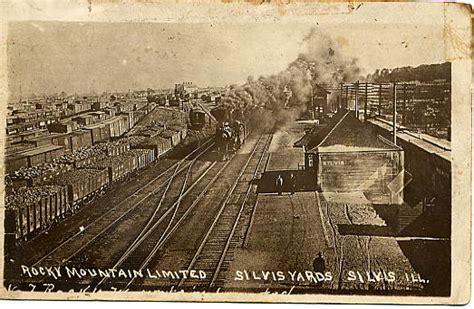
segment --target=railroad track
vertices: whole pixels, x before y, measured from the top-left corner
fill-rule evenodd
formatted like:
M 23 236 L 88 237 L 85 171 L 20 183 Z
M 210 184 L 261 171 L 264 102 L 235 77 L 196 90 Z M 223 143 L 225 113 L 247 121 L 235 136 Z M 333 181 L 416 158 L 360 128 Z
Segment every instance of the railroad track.
M 176 231 L 183 222 L 192 212 L 198 203 L 213 186 L 221 174 L 231 162 L 231 160 L 224 162 L 214 162 L 204 170 L 196 180 L 188 187 L 189 175 L 196 158 L 186 165 L 181 166 L 174 166 L 173 176 L 177 174 L 177 170 L 182 171 L 186 170 L 184 180 L 181 186 L 179 195 L 172 205 L 168 206 L 158 217 L 156 208 L 152 217 L 144 226 L 139 234 L 131 243 L 117 260 L 113 268 L 140 270 L 147 266 L 154 258 L 157 253 L 165 244 Z M 121 218 L 119 218 L 110 223 L 107 227 L 89 239 L 77 250 L 72 254 L 60 262 L 63 267 L 65 265 L 74 266 L 76 262 L 80 266 L 86 267 L 78 257 L 87 247 L 89 251 L 96 247 L 91 244 L 99 244 L 99 248 L 104 245 L 98 238 L 103 234 Z M 110 283 L 106 278 L 96 279 L 78 280 L 77 284 L 88 284 L 96 289 L 110 290 Z M 263 137 L 260 137 L 247 161 L 245 167 L 248 167 L 250 161 L 255 161 L 254 155 L 258 149 L 261 151 Z M 120 282 L 120 280 L 114 280 L 113 287 L 119 287 L 128 288 L 135 281 L 132 279 L 125 282 Z M 268 146 L 271 136 L 267 136 L 264 144 L 264 151 Z M 241 173 L 237 179 L 241 179 L 244 173 Z M 230 192 L 236 191 L 236 184 Z M 261 158 L 258 162 L 257 168 L 261 161 Z M 170 186 L 168 182 L 163 185 Z M 246 182 L 246 188 L 250 187 Z M 232 233 L 236 232 L 234 227 Z M 250 174 L 246 172 L 244 176 Z M 164 195 L 167 191 L 165 187 Z M 57 286 L 62 286 L 59 282 Z
M 151 196 L 163 189 L 178 173 L 186 169 L 194 161 L 183 163 L 194 155 L 198 158 L 208 151 L 214 144 L 207 142 L 196 149 L 155 177 L 146 185 L 138 189 L 125 199 L 118 203 L 106 212 L 83 227 L 83 229 L 68 237 L 53 249 L 40 257 L 36 261 L 28 263 L 34 267 L 41 266 L 49 261 L 54 254 L 62 250 L 67 249 L 67 246 L 72 245 L 72 242 L 79 237 L 86 239 L 86 243 L 79 250 L 75 250 L 74 254 L 62 259 L 63 263 L 68 261 L 76 254 L 86 246 L 108 230 L 112 226 L 145 201 Z M 121 211 L 121 206 L 128 206 L 126 205 L 133 202 L 133 206 Z M 172 175 L 162 181 L 165 176 L 172 171 Z M 156 185 L 158 181 L 162 182 L 158 185 Z M 141 198 L 140 194 L 146 194 Z M 103 228 L 104 224 L 107 227 Z
M 145 232 L 143 236 L 135 241 L 124 253 L 113 267 L 115 269 L 132 269 L 138 271 L 142 271 L 155 259 L 157 254 L 164 246 L 170 238 L 176 231 L 213 186 L 223 172 L 231 162 L 230 160 L 224 163 L 220 162 L 209 167 L 202 175 L 199 180 L 194 183 L 196 187 L 182 190 L 178 199 L 163 217 L 170 216 L 168 222 L 158 222 Z M 127 289 L 137 285 L 134 278 L 121 282 L 114 280 L 113 289 Z M 103 278 L 97 284 L 93 284 L 96 290 L 101 289 L 107 290 L 113 288 L 109 284 L 107 278 Z M 256 151 L 259 145 L 257 141 L 252 153 Z M 247 163 L 253 156 L 251 155 Z
M 69 208 L 69 211 L 71 211 L 70 216 L 66 217 L 64 221 L 67 225 L 68 220 L 79 217 L 83 213 L 90 209 L 88 205 L 99 202 L 102 197 L 106 195 L 113 201 L 117 200 L 117 203 L 121 203 L 125 199 L 127 199 L 131 195 L 136 194 L 143 188 L 141 187 L 130 192 L 125 191 L 121 190 L 123 189 L 122 183 L 120 187 L 113 187 L 104 193 L 101 192 L 92 197 L 92 199 L 85 201 L 82 206 L 78 208 L 72 207 Z M 163 161 L 161 158 L 157 158 L 155 161 L 148 166 L 148 169 L 155 168 L 159 171 L 162 169 L 158 176 L 151 176 L 150 182 L 156 181 L 156 179 L 163 176 L 172 170 L 176 163 Z M 38 239 L 48 233 L 55 224 L 41 231 L 37 234 L 30 238 L 27 242 L 30 243 Z M 95 214 L 97 211 L 97 217 L 103 215 L 102 210 L 94 211 Z M 35 261 L 25 261 L 24 264 L 30 264 Z M 207 140 L 203 145 L 210 142 L 212 140 Z M 58 241 L 62 241 L 65 239 L 59 239 Z M 159 162 L 159 166 L 155 165 Z M 132 188 L 134 187 L 133 183 L 131 187 Z M 160 157 L 164 155 L 161 153 Z M 104 211 L 110 210 L 109 208 Z M 146 171 L 145 173 L 142 175 L 146 175 Z M 76 228 L 74 232 L 77 230 Z
M 140 234 L 125 251 L 116 262 L 112 268 L 131 269 L 138 271 L 142 271 L 152 260 L 164 245 L 210 189 L 219 178 L 222 173 L 231 162 L 231 160 L 224 162 L 214 162 L 200 175 L 201 176 L 186 189 L 184 184 L 177 199 L 157 221 L 152 225 L 143 230 Z M 129 288 L 134 281 L 133 277 L 131 280 L 120 282 L 116 280 L 112 283 L 114 288 L 123 289 Z M 106 290 L 110 289 L 109 283 L 107 278 L 102 278 L 100 281 L 92 284 L 96 289 L 102 289 Z M 170 217 L 168 221 L 164 221 L 168 217 Z
M 187 268 L 188 272 L 194 269 L 202 270 L 206 272 L 206 279 L 182 278 L 177 285 L 184 288 L 207 287 L 213 288 L 222 286 L 225 281 L 225 276 L 233 256 L 235 248 L 241 244 L 245 236 L 247 230 L 242 222 L 246 220 L 242 217 L 246 216 L 249 220 L 252 213 L 252 207 L 246 207 L 252 188 L 250 183 L 261 169 L 263 161 L 272 138 L 272 134 L 268 134 L 265 138 L 261 137 L 258 141 L 249 158 L 221 204 L 219 211 L 207 232 L 203 238 L 196 252 L 189 262 Z

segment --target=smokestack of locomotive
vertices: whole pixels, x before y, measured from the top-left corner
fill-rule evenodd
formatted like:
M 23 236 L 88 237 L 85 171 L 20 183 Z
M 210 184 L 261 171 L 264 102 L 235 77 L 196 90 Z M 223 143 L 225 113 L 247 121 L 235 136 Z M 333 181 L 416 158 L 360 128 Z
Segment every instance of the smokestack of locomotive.
M 261 110 L 257 124 L 275 127 L 282 127 L 288 122 L 298 117 L 307 110 L 311 103 L 313 91 L 316 86 L 321 84 L 335 86 L 342 82 L 347 82 L 357 79 L 360 72 L 355 58 L 348 60 L 344 59 L 339 52 L 339 44 L 314 28 L 304 39 L 307 46 L 307 52 L 300 54 L 296 60 L 289 64 L 287 69 L 275 75 L 264 77 L 260 77 L 256 80 L 249 75 L 246 83 L 240 86 L 236 85 L 231 86 L 228 92 L 221 101 L 223 106 L 234 111 L 239 110 L 241 114 L 253 115 L 251 111 L 256 109 Z

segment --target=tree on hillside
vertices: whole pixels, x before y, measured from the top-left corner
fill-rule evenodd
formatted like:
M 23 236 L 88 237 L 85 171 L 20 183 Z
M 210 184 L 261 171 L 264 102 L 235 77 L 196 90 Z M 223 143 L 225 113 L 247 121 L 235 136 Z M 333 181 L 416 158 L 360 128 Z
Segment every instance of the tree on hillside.
M 391 70 L 386 68 L 381 69 L 377 69 L 374 73 L 367 76 L 367 81 L 376 83 L 382 82 L 405 81 L 403 82 L 413 81 L 417 80 L 421 82 L 427 82 L 440 79 L 449 80 L 451 79 L 451 62 L 446 62 L 441 64 L 425 64 L 414 68 L 410 66 L 405 67 L 395 68 Z

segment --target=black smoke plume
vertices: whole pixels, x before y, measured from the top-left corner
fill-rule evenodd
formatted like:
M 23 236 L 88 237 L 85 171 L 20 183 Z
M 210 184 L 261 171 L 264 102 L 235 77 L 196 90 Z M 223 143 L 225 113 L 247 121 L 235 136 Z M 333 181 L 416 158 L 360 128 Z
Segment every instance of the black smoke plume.
M 254 79 L 250 75 L 244 85 L 233 85 L 223 97 L 221 104 L 233 110 L 240 109 L 244 115 L 255 116 L 254 124 L 266 128 L 279 128 L 284 126 L 289 122 L 297 118 L 306 111 L 311 101 L 311 95 L 316 86 L 329 87 L 337 87 L 339 83 L 353 81 L 359 78 L 360 71 L 356 58 L 346 59 L 338 52 L 343 48 L 329 37 L 316 29 L 312 29 L 304 39 L 307 49 L 306 53 L 301 53 L 296 60 L 289 64 L 288 68 L 278 74 Z

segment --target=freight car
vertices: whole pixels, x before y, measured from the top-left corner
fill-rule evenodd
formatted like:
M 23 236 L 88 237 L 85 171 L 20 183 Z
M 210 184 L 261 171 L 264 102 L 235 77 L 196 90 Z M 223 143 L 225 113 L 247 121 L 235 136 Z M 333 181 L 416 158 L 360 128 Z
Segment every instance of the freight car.
M 180 142 L 180 133 L 172 130 L 163 130 L 163 131 L 159 133 L 159 136 L 170 141 L 171 142 L 171 146 L 173 147 L 177 146 Z
M 120 155 L 118 156 L 109 156 L 99 161 L 93 163 L 90 167 L 96 169 L 106 169 L 108 176 L 108 182 L 111 184 L 115 183 L 124 179 L 132 173 L 137 170 L 137 163 L 135 158 L 125 155 Z
M 110 139 L 110 126 L 111 125 L 102 123 L 103 124 L 97 124 L 89 126 L 84 127 L 84 130 L 90 131 L 92 142 L 94 145 L 100 142 L 107 141 Z
M 11 235 L 15 235 L 15 241 L 25 240 L 38 233 L 38 232 L 47 228 L 60 218 L 64 217 L 68 209 L 68 188 L 64 186 L 47 185 L 45 186 L 38 186 L 30 188 L 22 188 L 13 195 L 6 196 L 6 204 L 5 233 Z
M 167 126 L 167 130 L 173 131 L 177 133 L 178 134 L 179 142 L 177 143 L 180 143 L 184 141 L 187 135 L 187 128 L 179 124 L 175 124 L 173 125 L 169 125 Z
M 64 151 L 69 152 L 75 152 L 90 146 L 93 144 L 94 139 L 90 130 L 85 129 L 83 130 L 77 130 L 73 132 L 69 133 L 51 134 L 51 141 L 53 145 L 63 146 Z
M 172 143 L 170 139 L 163 138 L 159 136 L 153 136 L 155 137 L 151 137 L 147 138 L 140 142 L 136 144 L 131 146 L 132 149 L 151 149 L 154 151 L 154 155 L 156 159 L 161 157 L 171 150 L 173 147 Z
M 155 154 L 153 150 L 151 149 L 133 149 L 124 154 L 124 155 L 129 156 L 135 159 L 136 163 L 137 169 L 140 170 L 146 167 L 155 161 Z
M 109 180 L 107 170 L 103 168 L 99 168 L 95 169 L 78 169 L 61 174 L 50 182 L 55 185 L 66 186 L 68 189 L 68 199 L 72 206 L 72 210 L 78 208 L 81 203 L 93 197 L 98 193 L 102 193 L 109 185 Z

